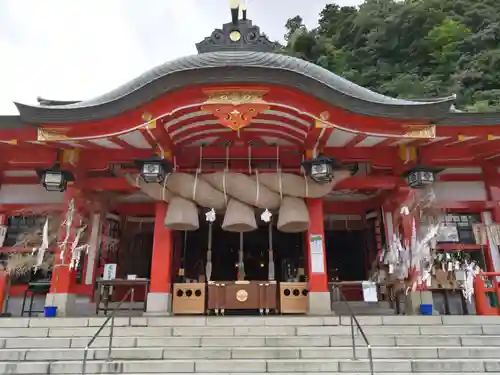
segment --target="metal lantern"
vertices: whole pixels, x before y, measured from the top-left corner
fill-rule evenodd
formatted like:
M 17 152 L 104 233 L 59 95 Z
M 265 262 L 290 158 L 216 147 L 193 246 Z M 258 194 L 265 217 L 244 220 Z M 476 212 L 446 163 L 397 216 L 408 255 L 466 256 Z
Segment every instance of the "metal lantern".
M 322 155 L 312 160 L 304 161 L 303 164 L 310 178 L 315 181 L 319 183 L 330 183 L 333 179 L 333 170 L 337 169 L 341 166 L 335 159 L 327 157 Z
M 162 182 L 165 178 L 166 174 L 171 170 L 170 164 L 164 159 L 158 158 L 151 158 L 153 159 L 135 161 L 137 165 L 138 165 L 142 179 L 147 183 L 158 183 Z
M 58 165 L 54 165 L 52 168 L 39 171 L 37 173 L 40 179 L 42 186 L 48 191 L 59 192 L 63 192 L 66 190 L 68 182 L 76 180 L 73 174 L 71 171 L 67 170 L 60 169 Z
M 411 169 L 406 172 L 406 176 L 408 184 L 411 188 L 417 189 L 425 187 L 430 185 L 434 183 L 436 179 L 436 174 L 442 170 L 436 168 L 423 166 L 418 166 Z

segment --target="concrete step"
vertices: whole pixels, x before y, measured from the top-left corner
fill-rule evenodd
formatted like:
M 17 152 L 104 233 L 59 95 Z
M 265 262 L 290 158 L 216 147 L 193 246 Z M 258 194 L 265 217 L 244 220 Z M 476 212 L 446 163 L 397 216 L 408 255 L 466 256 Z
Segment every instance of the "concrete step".
M 315 336 L 339 336 L 351 334 L 351 327 L 347 325 L 323 326 L 250 326 L 220 327 L 194 326 L 155 327 L 151 326 L 145 327 L 136 327 L 132 326 L 114 327 L 114 337 L 211 337 L 215 336 L 236 337 L 259 336 L 288 336 L 292 337 Z M 386 335 L 390 336 L 415 335 L 444 335 L 448 336 L 483 335 L 500 335 L 500 324 L 498 325 L 401 325 L 362 326 L 365 334 L 370 335 Z M 0 339 L 26 337 L 38 338 L 43 337 L 66 338 L 77 337 L 91 337 L 97 332 L 97 327 L 55 327 L 51 328 L 0 328 Z M 105 327 L 101 333 L 102 337 L 109 335 L 110 327 Z
M 142 360 L 88 361 L 87 368 L 87 374 L 118 373 L 235 373 L 306 373 L 310 372 L 323 373 L 339 372 L 344 373 L 370 373 L 369 360 L 331 360 L 301 359 L 253 360 Z M 404 359 L 394 359 L 390 360 L 374 360 L 374 371 L 395 373 L 426 372 L 435 374 L 469 372 L 500 372 L 500 359 L 492 360 L 450 360 L 418 359 L 414 360 Z M 53 362 L 41 361 L 39 362 L 0 362 L 0 373 L 5 374 L 81 374 L 81 361 L 61 361 Z
M 168 348 L 158 347 L 148 348 L 112 348 L 111 359 L 133 359 L 137 360 L 162 359 L 168 360 L 183 359 L 307 359 L 353 359 L 352 347 L 302 348 L 294 347 L 234 348 L 212 347 L 199 348 L 175 347 Z M 499 347 L 404 347 L 400 348 L 388 347 L 377 347 L 372 350 L 373 359 L 460 359 L 464 358 L 487 359 L 493 359 L 498 358 Z M 83 348 L 65 349 L 38 349 L 0 349 L 0 361 L 45 361 L 82 360 L 84 355 Z M 102 360 L 108 358 L 108 349 L 90 349 L 88 353 L 88 359 Z M 368 358 L 368 352 L 366 347 L 356 347 L 356 358 Z
M 287 336 L 280 336 L 210 337 L 124 337 L 114 338 L 112 344 L 114 348 L 175 347 L 302 347 L 351 347 L 352 340 L 351 335 L 323 336 L 303 336 L 299 337 Z M 444 347 L 480 347 L 484 346 L 493 347 L 500 347 L 500 335 L 455 335 L 451 336 L 439 335 L 405 335 L 401 336 L 379 335 L 368 335 L 370 345 L 374 347 L 422 347 L 436 345 Z M 45 348 L 49 349 L 84 348 L 89 342 L 89 337 L 71 337 L 62 338 L 47 337 L 43 338 L 12 338 L 0 339 L 0 348 L 13 349 Z M 92 345 L 92 348 L 103 348 L 108 347 L 109 337 L 98 337 Z M 367 346 L 361 336 L 357 335 L 355 339 L 356 346 Z
M 338 316 L 351 316 L 351 311 L 357 316 L 388 316 L 395 315 L 395 310 L 390 307 L 389 303 L 384 301 L 375 303 L 362 302 L 354 301 L 349 302 L 349 306 L 347 306 L 345 302 L 340 301 L 332 303 L 332 311 Z
M 461 372 L 460 375 L 500 375 L 500 372 Z M 249 373 L 238 373 L 234 372 L 228 373 L 220 373 L 219 371 L 218 375 L 262 375 L 269 374 L 269 372 Z M 325 373 L 319 372 L 295 372 L 294 375 L 318 375 L 320 374 L 325 375 Z M 335 374 L 350 375 L 355 375 L 360 373 L 358 372 L 328 372 L 328 374 L 337 375 Z M 394 375 L 394 372 L 377 372 L 376 375 Z M 436 375 L 436 372 L 419 372 L 418 375 Z M 412 375 L 417 374 L 414 372 L 402 372 L 397 375 Z M 274 371 L 273 375 L 288 375 L 291 373 L 275 372 Z M 169 375 L 185 375 L 185 373 L 169 373 Z M 196 373 L 199 375 L 213 375 L 213 373 Z M 127 374 L 130 375 L 146 375 L 146 373 L 135 373 L 133 374 Z M 102 375 L 113 375 L 103 373 Z
M 269 326 L 292 326 L 296 327 L 307 326 L 325 326 L 350 325 L 350 317 L 344 316 L 311 317 L 295 316 L 243 317 L 232 316 L 220 317 L 180 317 L 116 317 L 114 326 L 151 327 L 218 327 Z M 435 325 L 469 326 L 482 325 L 500 325 L 500 316 L 404 316 L 400 315 L 384 316 L 365 316 L 361 314 L 356 316 L 361 325 L 418 325 L 422 326 Z M 92 318 L 0 318 L 0 328 L 34 328 L 93 327 L 97 328 L 104 323 L 105 317 L 96 317 Z

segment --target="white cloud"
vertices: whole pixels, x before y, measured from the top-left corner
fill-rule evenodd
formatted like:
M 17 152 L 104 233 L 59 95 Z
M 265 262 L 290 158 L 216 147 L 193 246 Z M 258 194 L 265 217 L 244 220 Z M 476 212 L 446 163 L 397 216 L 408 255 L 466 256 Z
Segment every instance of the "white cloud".
M 86 99 L 106 92 L 122 84 L 153 66 L 180 56 L 195 53 L 194 43 L 200 41 L 216 27 L 229 20 L 228 0 L 0 0 L 0 114 L 16 113 L 12 100 L 33 103 L 37 96 L 53 99 L 66 100 Z M 308 26 L 314 26 L 319 12 L 328 1 L 322 0 L 249 0 L 249 16 L 273 39 L 281 38 L 284 32 L 283 25 L 288 18 L 300 13 Z M 344 5 L 358 4 L 361 0 L 346 0 L 338 2 Z

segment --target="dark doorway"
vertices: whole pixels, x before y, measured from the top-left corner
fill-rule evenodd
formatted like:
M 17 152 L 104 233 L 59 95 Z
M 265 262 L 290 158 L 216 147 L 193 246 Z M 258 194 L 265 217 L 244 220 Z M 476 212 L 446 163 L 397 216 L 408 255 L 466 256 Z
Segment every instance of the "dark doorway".
M 362 281 L 367 279 L 367 257 L 368 251 L 366 230 L 330 230 L 325 232 L 325 240 L 328 275 L 329 281 Z M 342 291 L 346 300 L 359 301 L 363 299 L 361 284 L 354 285 L 342 285 Z
M 365 248 L 365 234 L 363 230 L 341 231 L 325 231 L 326 243 L 326 250 L 329 279 L 337 278 L 341 281 L 358 281 L 366 279 Z

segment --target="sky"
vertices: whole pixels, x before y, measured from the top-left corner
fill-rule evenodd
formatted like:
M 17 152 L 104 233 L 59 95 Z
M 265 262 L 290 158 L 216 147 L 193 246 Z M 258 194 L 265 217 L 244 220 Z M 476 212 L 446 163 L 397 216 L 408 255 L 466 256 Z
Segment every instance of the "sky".
M 155 66 L 178 57 L 196 53 L 195 43 L 210 35 L 214 28 L 230 21 L 229 0 L 0 0 L 0 115 L 18 113 L 11 102 L 36 103 L 36 97 L 58 100 L 84 100 L 103 94 L 130 80 Z M 340 5 L 359 5 L 363 0 L 248 0 L 248 16 L 273 40 L 282 40 L 285 31 L 284 26 L 286 20 L 298 14 L 302 16 L 308 28 L 316 26 L 319 13 L 327 3 L 335 2 Z

